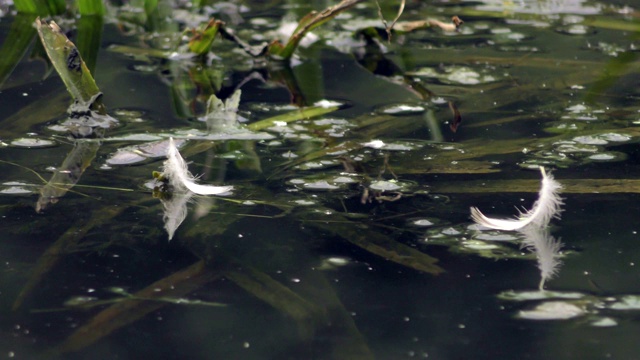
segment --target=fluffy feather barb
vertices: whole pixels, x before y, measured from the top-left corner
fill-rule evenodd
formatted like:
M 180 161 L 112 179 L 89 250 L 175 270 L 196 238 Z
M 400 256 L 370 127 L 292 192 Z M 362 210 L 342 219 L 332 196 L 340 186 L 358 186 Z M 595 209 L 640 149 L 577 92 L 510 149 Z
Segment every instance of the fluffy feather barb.
M 546 227 L 554 216 L 559 218 L 560 208 L 563 203 L 559 193 L 563 186 L 555 180 L 551 174 L 547 174 L 544 168 L 540 167 L 542 178 L 542 184 L 538 198 L 531 209 L 523 213 L 516 219 L 500 219 L 487 217 L 478 209 L 474 207 L 471 208 L 471 217 L 477 224 L 494 229 L 511 231 L 521 229 L 529 225 L 534 225 L 540 227 Z
M 224 186 L 202 185 L 195 182 L 196 179 L 188 170 L 187 164 L 180 154 L 174 142 L 173 138 L 170 138 L 167 154 L 167 159 L 164 163 L 163 175 L 168 178 L 171 185 L 176 189 L 185 189 L 200 195 L 215 195 L 227 192 L 232 190 L 233 186 Z

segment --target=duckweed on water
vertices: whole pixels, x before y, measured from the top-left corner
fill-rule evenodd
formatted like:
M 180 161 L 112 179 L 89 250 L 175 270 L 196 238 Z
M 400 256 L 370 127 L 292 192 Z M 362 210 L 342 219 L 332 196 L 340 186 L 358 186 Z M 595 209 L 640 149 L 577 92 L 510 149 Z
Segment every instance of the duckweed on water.
M 436 79 L 444 83 L 451 84 L 475 85 L 491 83 L 498 81 L 504 77 L 504 73 L 497 73 L 497 70 L 485 69 L 474 69 L 469 67 L 459 66 L 450 66 L 442 69 L 428 68 L 424 68 L 408 73 L 410 75 L 418 77 L 422 77 Z

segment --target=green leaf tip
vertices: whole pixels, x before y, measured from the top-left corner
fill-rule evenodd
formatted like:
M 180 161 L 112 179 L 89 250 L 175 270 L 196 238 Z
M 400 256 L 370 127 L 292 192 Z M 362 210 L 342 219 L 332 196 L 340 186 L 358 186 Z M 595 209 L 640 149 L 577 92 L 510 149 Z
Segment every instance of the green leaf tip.
M 63 81 L 67 89 L 75 101 L 81 104 L 91 105 L 91 103 L 101 93 L 94 79 L 83 60 L 75 44 L 69 40 L 58 25 L 53 21 L 49 22 L 43 21 L 38 17 L 35 21 L 37 30 L 42 43 L 51 62 Z
M 203 29 L 195 29 L 189 30 L 192 36 L 189 42 L 189 50 L 197 55 L 201 55 L 205 54 L 210 50 L 214 40 L 220 28 L 224 23 L 219 20 L 211 19 L 205 26 Z

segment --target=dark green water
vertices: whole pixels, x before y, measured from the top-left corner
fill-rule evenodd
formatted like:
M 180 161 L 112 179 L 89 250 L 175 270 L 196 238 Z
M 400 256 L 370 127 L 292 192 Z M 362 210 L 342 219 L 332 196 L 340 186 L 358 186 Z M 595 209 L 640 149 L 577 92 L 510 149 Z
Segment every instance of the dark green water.
M 210 64 L 154 57 L 148 49 L 174 50 L 189 10 L 165 14 L 177 5 L 162 3 L 159 11 L 135 24 L 121 7 L 113 7 L 102 28 L 93 72 L 109 113 L 119 124 L 105 131 L 104 140 L 70 138 L 63 124 L 70 101 L 61 79 L 40 60 L 22 59 L 2 84 L 0 96 L 0 217 L 0 358 L 124 359 L 405 359 L 639 359 L 640 272 L 639 175 L 640 99 L 638 49 L 640 45 L 639 3 L 526 1 L 520 3 L 502 2 L 408 3 L 401 20 L 460 17 L 466 22 L 456 34 L 429 29 L 394 35 L 391 43 L 366 43 L 356 30 L 379 24 L 375 3 L 364 3 L 315 30 L 321 40 L 298 51 L 291 67 L 259 61 L 218 37 Z M 530 208 L 539 187 L 538 165 L 546 167 L 565 188 L 562 218 L 553 220 L 549 235 L 562 243 L 556 273 L 539 292 L 540 273 L 535 254 L 522 247 L 522 234 L 482 230 L 472 225 L 468 208 L 475 205 L 491 216 L 515 216 L 514 206 Z M 163 219 L 164 204 L 152 195 L 154 171 L 161 171 L 164 156 L 141 146 L 170 137 L 186 141 L 180 150 L 200 183 L 235 186 L 232 192 L 219 197 L 193 197 L 187 206 L 188 213 L 169 242 Z M 297 17 L 332 4 L 292 2 L 267 4 L 247 2 L 238 14 L 229 5 L 220 16 L 240 37 L 254 44 L 271 39 L 283 16 Z M 41 188 L 77 149 L 96 154 L 74 162 L 85 172 L 70 172 L 75 184 L 39 212 L 35 210 Z M 212 93 L 225 100 L 238 88 L 242 91 L 238 113 L 241 124 L 209 130 L 203 119 L 207 99 Z M 0 19 L 2 46 L 19 41 L 10 33 L 17 19 L 9 13 Z M 286 113 L 296 120 L 252 131 L 246 125 Z M 58 21 L 80 48 L 83 31 L 62 18 Z M 35 34 L 25 53 L 42 54 Z M 383 4 L 386 19 L 395 17 L 395 3 Z M 548 306 L 565 309 L 561 314 L 530 311 Z M 340 105 L 336 111 L 321 111 L 321 100 Z M 308 119 L 299 106 L 323 113 Z M 462 120 L 455 130 L 452 108 L 459 110 Z M 371 140 L 382 140 L 386 145 L 377 149 Z

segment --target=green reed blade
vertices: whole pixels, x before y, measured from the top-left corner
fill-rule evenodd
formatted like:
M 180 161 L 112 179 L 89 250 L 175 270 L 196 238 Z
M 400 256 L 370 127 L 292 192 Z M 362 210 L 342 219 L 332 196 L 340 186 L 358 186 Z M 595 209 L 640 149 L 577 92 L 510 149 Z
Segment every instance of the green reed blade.
M 74 100 L 82 104 L 89 104 L 101 93 L 94 79 L 82 58 L 77 48 L 64 34 L 58 25 L 54 22 L 49 23 L 43 22 L 38 18 L 36 24 L 39 36 L 53 65 L 63 81 L 67 89 L 72 96 Z
M 15 16 L 8 34 L 0 49 L 0 88 L 27 52 L 37 32 L 32 25 L 36 15 L 20 13 Z
M 78 11 L 81 16 L 93 15 L 97 15 L 101 16 L 105 14 L 105 8 L 102 0 L 77 0 Z

